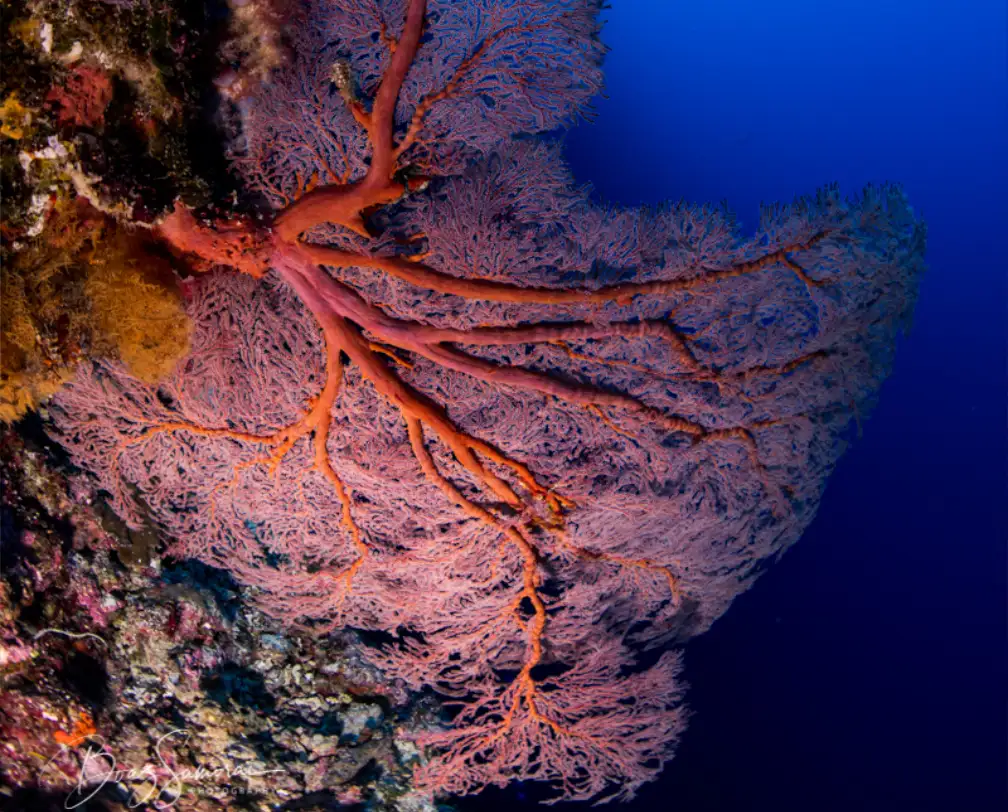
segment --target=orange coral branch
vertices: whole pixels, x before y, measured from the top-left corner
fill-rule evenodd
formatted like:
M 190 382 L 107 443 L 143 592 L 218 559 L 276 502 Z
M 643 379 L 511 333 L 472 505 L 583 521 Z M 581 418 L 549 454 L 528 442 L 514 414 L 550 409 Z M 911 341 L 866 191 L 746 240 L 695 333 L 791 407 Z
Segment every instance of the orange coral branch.
M 425 0 L 411 0 L 402 34 L 398 41 L 374 99 L 371 111 L 367 113 L 351 104 L 355 116 L 365 129 L 372 147 L 371 165 L 363 181 L 347 185 L 327 185 L 308 192 L 279 215 L 273 224 L 281 240 L 292 242 L 303 232 L 319 223 L 330 222 L 342 225 L 363 236 L 369 236 L 360 213 L 371 207 L 385 205 L 398 199 L 406 189 L 403 185 L 392 180 L 396 161 L 393 142 L 394 112 L 400 89 L 418 48 L 425 17 Z
M 305 249 L 318 264 L 342 267 L 369 267 L 384 271 L 403 281 L 436 292 L 489 301 L 514 303 L 567 305 L 602 304 L 609 302 L 627 303 L 637 295 L 667 295 L 695 290 L 711 283 L 752 274 L 780 263 L 794 272 L 809 288 L 819 287 L 826 283 L 810 278 L 789 254 L 807 250 L 830 235 L 830 231 L 822 231 L 807 240 L 771 252 L 755 260 L 737 263 L 725 269 L 707 269 L 697 266 L 700 275 L 682 279 L 618 284 L 593 289 L 529 287 L 491 280 L 456 277 L 404 258 L 361 255 L 325 246 L 305 245 Z
M 200 224 L 179 200 L 173 211 L 163 219 L 157 230 L 161 237 L 180 253 L 194 255 L 201 261 L 201 266 L 197 266 L 196 270 L 209 270 L 215 265 L 226 265 L 260 279 L 268 269 L 268 254 L 264 251 L 265 235 L 256 235 L 248 224 L 240 222 L 220 223 L 210 227 Z

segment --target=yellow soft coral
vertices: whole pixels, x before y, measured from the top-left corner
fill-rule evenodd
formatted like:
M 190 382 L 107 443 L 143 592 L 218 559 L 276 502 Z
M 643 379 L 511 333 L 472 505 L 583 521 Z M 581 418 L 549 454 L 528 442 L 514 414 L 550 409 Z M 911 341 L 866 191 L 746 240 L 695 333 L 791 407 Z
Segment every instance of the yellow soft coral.
M 145 252 L 136 240 L 124 235 L 105 257 L 96 261 L 86 280 L 85 293 L 90 302 L 96 331 L 112 346 L 112 353 L 125 363 L 133 375 L 147 382 L 154 382 L 170 372 L 176 360 L 188 350 L 191 325 L 184 312 L 170 265 L 165 260 Z
M 146 232 L 132 232 L 79 200 L 59 200 L 42 234 L 4 264 L 0 278 L 0 421 L 12 421 L 43 402 L 70 378 L 83 358 L 113 358 L 123 361 L 134 375 L 149 383 L 158 380 L 171 370 L 176 360 L 188 350 L 190 329 L 170 262 L 152 251 Z
M 48 374 L 29 374 L 22 372 L 15 372 L 8 374 L 0 374 L 0 422 L 13 422 L 30 410 L 35 408 L 56 392 L 71 376 L 71 370 L 61 369 Z
M 26 128 L 31 125 L 31 112 L 18 101 L 16 94 L 10 94 L 0 107 L 0 134 L 10 139 L 19 140 L 24 137 Z

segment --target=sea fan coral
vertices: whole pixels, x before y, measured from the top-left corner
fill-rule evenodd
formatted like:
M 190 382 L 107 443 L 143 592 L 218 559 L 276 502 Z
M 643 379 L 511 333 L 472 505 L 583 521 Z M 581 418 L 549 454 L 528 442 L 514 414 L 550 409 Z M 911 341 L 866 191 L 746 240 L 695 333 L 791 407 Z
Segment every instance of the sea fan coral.
M 397 636 L 374 656 L 389 673 L 451 699 L 458 709 L 450 728 L 421 738 L 431 749 L 417 776 L 431 793 L 466 793 L 518 779 L 549 780 L 566 799 L 627 798 L 662 768 L 684 723 L 677 655 L 638 656 L 706 629 L 811 520 L 854 413 L 866 413 L 891 365 L 896 333 L 912 312 L 925 233 L 898 187 L 869 188 L 854 201 L 829 188 L 789 205 L 765 208 L 757 234 L 743 239 L 723 210 L 680 204 L 648 210 L 601 207 L 571 183 L 557 147 L 527 137 L 577 116 L 600 85 L 597 2 L 346 2 L 316 4 L 299 34 L 296 62 L 246 99 L 246 142 L 236 145 L 235 166 L 278 210 L 270 222 L 199 220 L 181 204 L 159 226 L 160 237 L 207 275 L 193 283 L 189 311 L 196 326 L 191 352 L 158 387 L 145 384 L 114 363 L 89 366 L 55 399 L 55 430 L 76 461 L 96 474 L 116 511 L 132 525 L 152 519 L 174 540 L 173 551 L 227 569 L 258 593 L 262 608 L 290 623 L 324 629 L 348 625 Z

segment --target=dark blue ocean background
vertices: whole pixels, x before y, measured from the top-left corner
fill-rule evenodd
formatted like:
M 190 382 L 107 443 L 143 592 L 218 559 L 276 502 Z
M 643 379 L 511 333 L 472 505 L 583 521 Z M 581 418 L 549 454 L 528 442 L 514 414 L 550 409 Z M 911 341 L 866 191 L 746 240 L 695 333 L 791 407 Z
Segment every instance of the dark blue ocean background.
M 568 156 L 578 180 L 591 182 L 602 199 L 630 205 L 682 198 L 697 202 L 726 200 L 747 232 L 755 229 L 760 201 L 787 201 L 834 180 L 850 195 L 869 182 L 899 181 L 929 225 L 928 266 L 913 329 L 900 343 L 894 373 L 882 389 L 880 403 L 828 485 L 819 515 L 804 537 L 709 632 L 686 647 L 687 698 L 695 714 L 674 763 L 625 810 L 771 810 L 775 812 L 1008 810 L 1006 795 L 1006 529 L 1006 337 L 1008 246 L 1008 17 L 1005 0 L 761 0 L 613 0 L 605 24 L 607 97 L 597 101 L 597 119 L 567 136 Z M 537 797 L 532 787 L 473 798 L 465 809 L 514 808 Z

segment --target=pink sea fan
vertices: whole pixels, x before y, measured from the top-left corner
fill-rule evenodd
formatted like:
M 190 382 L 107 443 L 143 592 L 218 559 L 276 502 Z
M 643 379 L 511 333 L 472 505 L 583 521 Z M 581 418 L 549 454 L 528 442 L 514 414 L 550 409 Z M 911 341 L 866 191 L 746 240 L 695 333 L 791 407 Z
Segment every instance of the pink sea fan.
M 516 779 L 547 779 L 567 798 L 628 797 L 662 768 L 684 723 L 676 654 L 639 666 L 640 651 L 683 641 L 709 627 L 772 559 L 796 540 L 813 516 L 854 417 L 866 414 L 891 366 L 896 333 L 912 313 L 925 232 L 897 187 L 870 188 L 849 202 L 831 187 L 786 207 L 766 208 L 756 235 L 743 240 L 725 211 L 682 204 L 642 210 L 600 206 L 573 185 L 556 146 L 510 136 L 551 127 L 582 110 L 599 83 L 594 2 L 346 2 L 315 6 L 298 35 L 297 61 L 247 99 L 246 144 L 234 157 L 247 182 L 281 209 L 267 228 L 243 223 L 202 224 L 180 206 L 157 229 L 162 239 L 201 268 L 227 265 L 191 283 L 192 351 L 160 386 L 143 385 L 114 363 L 90 366 L 53 400 L 53 429 L 78 463 L 93 473 L 118 513 L 132 525 L 154 521 L 172 541 L 172 552 L 230 570 L 267 611 L 291 623 L 358 627 L 399 636 L 373 656 L 389 675 L 457 703 L 450 729 L 430 735 L 420 782 L 431 792 L 463 793 Z
M 452 172 L 474 154 L 485 153 L 514 134 L 549 130 L 572 119 L 601 88 L 600 62 L 604 49 L 598 38 L 597 3 L 586 0 L 566 0 L 544 4 L 513 0 L 485 0 L 463 3 L 442 1 L 429 3 L 424 37 L 397 100 L 395 125 L 409 141 L 406 149 L 411 166 L 425 172 Z M 291 31 L 294 64 L 257 87 L 241 102 L 242 132 L 233 145 L 234 163 L 250 186 L 281 207 L 313 184 L 357 181 L 367 169 L 368 138 L 356 124 L 348 98 L 365 100 L 374 94 L 402 32 L 406 3 L 401 0 L 314 0 L 304 13 L 310 22 Z

